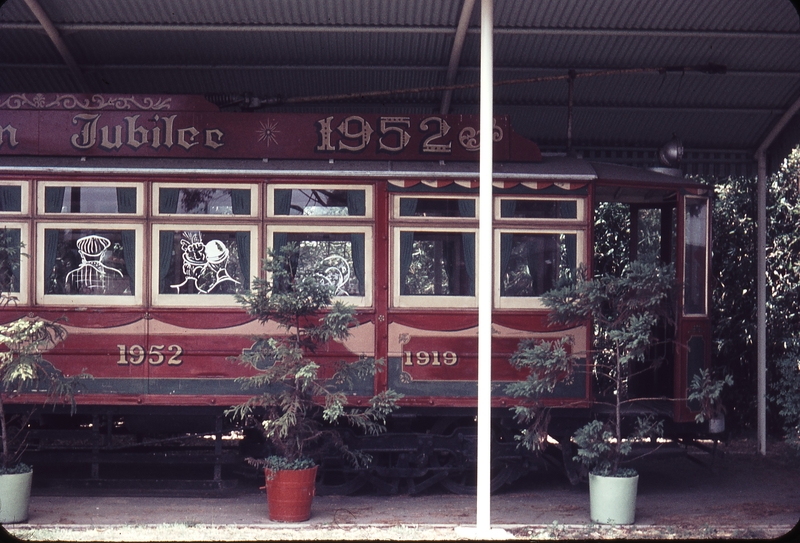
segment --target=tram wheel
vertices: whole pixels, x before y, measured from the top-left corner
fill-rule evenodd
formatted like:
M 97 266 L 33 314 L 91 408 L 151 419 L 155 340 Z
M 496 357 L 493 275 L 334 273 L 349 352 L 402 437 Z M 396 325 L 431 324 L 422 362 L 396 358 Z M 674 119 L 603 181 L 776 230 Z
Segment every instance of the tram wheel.
M 366 470 L 354 468 L 348 464 L 342 459 L 336 459 L 332 458 L 323 460 L 318 471 L 316 483 L 316 495 L 324 496 L 335 495 L 349 495 L 354 493 L 361 489 L 369 481 Z

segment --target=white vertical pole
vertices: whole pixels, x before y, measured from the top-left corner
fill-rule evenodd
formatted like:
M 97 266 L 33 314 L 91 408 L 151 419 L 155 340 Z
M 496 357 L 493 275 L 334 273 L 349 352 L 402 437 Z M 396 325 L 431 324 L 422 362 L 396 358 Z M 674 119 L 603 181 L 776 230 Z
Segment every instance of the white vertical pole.
M 479 233 L 477 246 L 478 270 L 478 422 L 477 517 L 476 528 L 479 533 L 490 531 L 491 436 L 491 346 L 493 283 L 492 218 L 493 102 L 493 0 L 481 0 L 480 118 L 479 209 Z
M 757 154 L 758 166 L 757 189 L 757 311 L 757 417 L 758 451 L 762 456 L 766 456 L 766 232 L 767 228 L 766 211 L 766 160 L 765 151 L 760 150 Z

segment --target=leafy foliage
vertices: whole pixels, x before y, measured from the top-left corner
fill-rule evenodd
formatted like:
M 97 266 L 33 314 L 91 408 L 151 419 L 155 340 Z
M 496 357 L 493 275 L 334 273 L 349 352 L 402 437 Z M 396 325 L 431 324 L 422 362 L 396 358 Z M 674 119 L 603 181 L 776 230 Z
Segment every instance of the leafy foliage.
M 635 432 L 630 436 L 623 436 L 623 412 L 625 406 L 638 400 L 627 396 L 627 382 L 654 361 L 647 358 L 656 340 L 652 330 L 659 321 L 673 319 L 672 292 L 674 285 L 674 271 L 672 266 L 660 266 L 655 263 L 636 260 L 629 263 L 620 277 L 607 274 L 587 280 L 585 270 L 579 270 L 578 278 L 548 292 L 543 297 L 543 302 L 551 310 L 550 323 L 571 328 L 591 321 L 595 326 L 591 367 L 579 366 L 576 361 L 587 353 L 568 353 L 565 348 L 566 340 L 549 343 L 524 340 L 511 359 L 516 368 L 531 368 L 531 375 L 524 381 L 510 385 L 506 392 L 528 400 L 528 404 L 517 410 L 517 419 L 527 425 L 520 440 L 527 447 L 535 450 L 541 446 L 546 435 L 546 411 L 541 408 L 542 394 L 553 391 L 558 381 L 570 381 L 577 371 L 590 371 L 610 389 L 607 401 L 598 401 L 598 405 L 610 408 L 610 416 L 606 423 L 595 419 L 577 431 L 574 440 L 580 449 L 575 459 L 585 464 L 598 474 L 619 475 L 621 460 L 631 452 L 631 440 L 662 434 L 662 423 L 648 418 L 638 418 Z
M 696 422 L 701 423 L 707 420 L 720 416 L 726 412 L 724 404 L 721 400 L 722 392 L 725 386 L 733 386 L 733 379 L 729 374 L 725 374 L 722 379 L 714 379 L 711 371 L 704 368 L 693 377 L 689 387 L 689 391 L 688 402 L 698 402 L 700 405 L 700 410 L 695 418 Z
M 45 392 L 42 403 L 62 401 L 71 403 L 71 413 L 76 409 L 75 395 L 78 391 L 82 379 L 91 378 L 88 374 L 82 373 L 76 376 L 68 377 L 52 364 L 43 358 L 42 353 L 52 348 L 67 337 L 66 329 L 60 324 L 33 317 L 25 317 L 6 325 L 0 325 L 0 345 L 4 346 L 0 354 L 0 424 L 2 428 L 2 470 L 12 469 L 24 449 L 24 435 L 19 431 L 12 434 L 11 427 L 5 415 L 4 402 L 12 397 L 25 392 Z M 19 442 L 16 447 L 12 446 L 14 441 Z
M 384 361 L 363 357 L 353 362 L 340 361 L 331 379 L 323 379 L 319 365 L 308 357 L 330 341 L 343 341 L 350 335 L 349 328 L 356 323 L 353 308 L 333 298 L 332 286 L 318 278 L 323 266 L 306 273 L 298 273 L 299 249 L 291 242 L 277 251 L 270 250 L 264 263 L 267 279 L 254 279 L 252 290 L 236 298 L 261 323 L 273 321 L 278 323 L 287 335 L 256 338 L 252 348 L 244 351 L 236 360 L 253 371 L 254 375 L 238 379 L 244 389 L 255 391 L 255 395 L 243 403 L 227 410 L 227 414 L 238 420 L 260 418 L 260 429 L 276 454 L 294 463 L 305 457 L 313 457 L 329 447 L 336 449 L 356 466 L 369 460 L 364 455 L 347 447 L 333 425 L 344 421 L 368 434 L 378 434 L 384 431 L 387 416 L 397 407 L 396 402 L 402 396 L 392 391 L 384 391 L 372 398 L 365 409 L 346 408 L 346 394 L 341 390 L 349 388 L 356 382 L 372 376 Z M 263 465 L 264 461 L 250 460 Z M 327 313 L 318 318 L 325 308 Z
M 716 197 L 713 215 L 713 266 L 717 279 L 713 293 L 713 336 L 716 341 L 715 363 L 727 365 L 736 384 L 728 398 L 733 409 L 733 423 L 742 429 L 755 426 L 757 406 L 756 329 L 756 256 L 757 179 L 729 178 L 717 182 L 714 187 Z M 767 256 L 767 343 L 768 381 L 786 402 L 785 383 L 787 375 L 783 373 L 781 361 L 792 351 L 790 347 L 800 335 L 800 193 L 800 148 L 795 148 L 779 170 L 767 179 Z M 778 430 L 782 422 L 776 415 L 787 417 L 779 410 L 768 411 L 768 422 L 772 432 Z

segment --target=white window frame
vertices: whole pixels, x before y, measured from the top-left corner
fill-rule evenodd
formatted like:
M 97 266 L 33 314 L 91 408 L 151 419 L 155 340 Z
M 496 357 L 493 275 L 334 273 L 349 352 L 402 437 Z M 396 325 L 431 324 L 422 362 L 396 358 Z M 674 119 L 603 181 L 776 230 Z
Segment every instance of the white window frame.
M 478 199 L 477 195 L 464 195 L 455 193 L 451 194 L 443 193 L 394 193 L 391 202 L 391 218 L 396 221 L 452 221 L 456 220 L 461 221 L 478 221 L 480 217 L 480 213 Z M 471 200 L 475 201 L 475 217 L 449 217 L 406 216 L 400 216 L 400 198 L 429 199 L 458 200 Z
M 144 215 L 144 183 L 138 182 L 111 181 L 111 180 L 101 182 L 95 181 L 77 181 L 41 181 L 37 183 L 37 213 L 41 216 L 55 217 L 73 220 L 80 217 L 85 218 L 89 217 L 110 216 L 105 212 L 90 213 L 86 212 L 75 213 L 49 212 L 45 212 L 45 189 L 48 187 L 78 187 L 101 188 L 136 188 L 136 209 L 135 213 L 118 213 L 115 217 L 125 218 L 134 217 L 140 217 Z
M 143 302 L 144 278 L 144 225 L 135 223 L 114 223 L 110 226 L 106 223 L 69 221 L 71 222 L 41 222 L 37 224 L 36 275 L 36 303 L 43 305 L 58 305 L 82 307 L 87 306 L 141 306 Z M 66 229 L 105 230 L 134 230 L 136 238 L 136 258 L 135 267 L 137 272 L 134 284 L 135 293 L 131 296 L 117 295 L 79 295 L 45 294 L 45 234 L 45 229 L 53 229 L 62 230 Z
M 587 241 L 586 230 L 582 228 L 552 228 L 532 226 L 527 228 L 521 227 L 511 227 L 495 228 L 493 240 L 494 249 L 493 262 L 493 271 L 495 288 L 493 294 L 495 309 L 547 309 L 540 296 L 501 296 L 501 286 L 502 282 L 500 253 L 501 247 L 501 234 L 511 233 L 528 234 L 576 234 L 576 269 L 585 264 L 586 246 Z
M 271 183 L 267 185 L 267 192 L 266 217 L 276 220 L 283 221 L 331 220 L 342 221 L 350 221 L 357 220 L 372 219 L 374 215 L 373 206 L 373 185 L 347 184 L 329 184 L 325 183 L 311 184 Z M 325 189 L 336 190 L 365 190 L 365 215 L 361 216 L 337 215 L 276 215 L 274 212 L 274 193 L 276 189 L 305 190 Z
M 272 224 L 267 227 L 266 247 L 274 248 L 273 233 L 299 234 L 306 233 L 317 234 L 324 228 L 325 233 L 340 234 L 362 233 L 365 237 L 364 288 L 364 296 L 360 297 L 350 296 L 335 296 L 333 300 L 338 300 L 360 308 L 369 308 L 373 306 L 374 271 L 374 236 L 372 226 L 350 225 L 334 225 L 326 224 L 322 227 L 318 224 Z
M 402 232 L 431 232 L 454 233 L 473 233 L 475 237 L 476 249 L 476 256 L 478 252 L 478 228 L 457 227 L 458 223 L 453 222 L 452 226 L 398 225 L 392 226 L 391 262 L 392 304 L 393 308 L 413 308 L 458 309 L 473 309 L 478 307 L 478 292 L 480 285 L 479 266 L 477 260 L 474 265 L 475 275 L 475 296 L 428 295 L 401 295 L 401 280 L 399 271 L 400 265 L 400 238 Z M 466 219 L 446 218 L 452 221 L 463 221 Z M 403 217 L 411 220 L 415 217 Z
M 5 217 L 25 216 L 29 215 L 30 206 L 29 197 L 29 182 L 22 180 L 17 181 L 15 180 L 0 180 L 0 185 L 5 186 L 21 186 L 21 211 L 0 211 L 0 216 Z
M 493 205 L 495 220 L 504 222 L 513 221 L 524 221 L 525 223 L 538 222 L 546 223 L 561 222 L 578 223 L 582 224 L 586 221 L 587 211 L 587 198 L 580 196 L 569 197 L 547 196 L 539 196 L 524 194 L 503 194 L 505 195 L 495 195 Z M 572 201 L 577 203 L 577 218 L 527 218 L 501 217 L 501 206 L 503 200 L 524 200 L 557 202 Z
M 235 295 L 231 294 L 163 294 L 159 292 L 160 241 L 160 232 L 165 231 L 179 232 L 184 231 L 246 231 L 250 233 L 250 274 L 249 281 L 252 289 L 253 276 L 259 276 L 260 268 L 260 256 L 259 226 L 254 224 L 206 224 L 177 222 L 175 223 L 158 223 L 152 225 L 151 238 L 151 270 L 150 274 L 152 305 L 156 307 L 242 307 L 235 301 Z
M 30 294 L 30 264 L 31 258 L 24 256 L 29 253 L 31 245 L 29 225 L 27 222 L 5 222 L 3 227 L 11 230 L 20 229 L 20 239 L 24 246 L 20 251 L 19 272 L 19 292 L 14 292 L 6 293 L 16 298 L 16 303 L 12 302 L 9 307 L 13 307 L 15 304 L 20 305 L 28 305 Z
M 189 220 L 223 220 L 256 218 L 259 217 L 259 208 L 258 185 L 254 184 L 241 183 L 237 184 L 209 183 L 190 183 L 192 184 L 173 182 L 155 182 L 152 186 L 152 216 L 162 218 L 183 218 Z M 160 188 L 189 189 L 209 189 L 250 190 L 250 215 L 245 215 L 171 213 L 160 213 Z

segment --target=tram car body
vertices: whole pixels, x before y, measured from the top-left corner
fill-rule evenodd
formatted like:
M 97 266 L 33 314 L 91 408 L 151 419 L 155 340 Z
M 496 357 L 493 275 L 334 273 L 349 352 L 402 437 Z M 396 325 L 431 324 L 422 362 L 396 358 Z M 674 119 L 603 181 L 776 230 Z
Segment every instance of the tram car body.
M 25 245 L 9 292 L 17 299 L 0 310 L 3 324 L 27 315 L 63 321 L 70 336 L 46 356 L 67 375 L 85 371 L 93 376 L 77 399 L 79 413 L 99 415 L 109 429 L 122 426 L 140 433 L 201 429 L 246 396 L 235 379 L 246 369 L 230 360 L 252 345 L 254 336 L 279 332 L 271 322 L 261 326 L 236 303 L 234 294 L 248 288 L 269 248 L 297 242 L 305 259 L 326 259 L 337 296 L 356 307 L 359 324 L 349 340 L 316 354 L 316 361 L 329 369 L 337 359 L 372 356 L 386 360 L 386 370 L 358 386 L 348 401 L 356 407 L 387 387 L 403 394 L 393 425 L 419 434 L 444 433 L 473 420 L 477 399 L 477 288 L 491 284 L 493 289 L 492 402 L 497 419 L 510 419 L 514 400 L 503 395 L 503 384 L 521 377 L 508 362 L 521 339 L 572 336 L 575 350 L 586 350 L 591 342 L 590 324 L 565 331 L 550 326 L 540 297 L 565 270 L 593 269 L 595 210 L 600 202 L 621 202 L 630 208 L 632 247 L 640 247 L 638 217 L 655 209 L 659 226 L 646 234 L 657 242 L 660 259 L 674 262 L 680 287 L 674 336 L 667 362 L 641 393 L 685 399 L 689 377 L 708 364 L 710 350 L 709 293 L 710 207 L 706 188 L 671 172 L 645 170 L 560 156 L 543 156 L 536 145 L 513 132 L 509 118 L 497 117 L 494 130 L 493 277 L 477 278 L 478 201 L 478 117 L 454 115 L 225 113 L 198 96 L 111 96 L 27 94 L 0 96 L 0 215 L 6 231 Z M 547 399 L 556 419 L 590 412 L 595 392 L 589 372 Z M 684 400 L 663 404 L 662 413 L 676 424 L 693 422 L 694 414 Z M 19 406 L 37 398 L 23 395 L 14 400 Z

